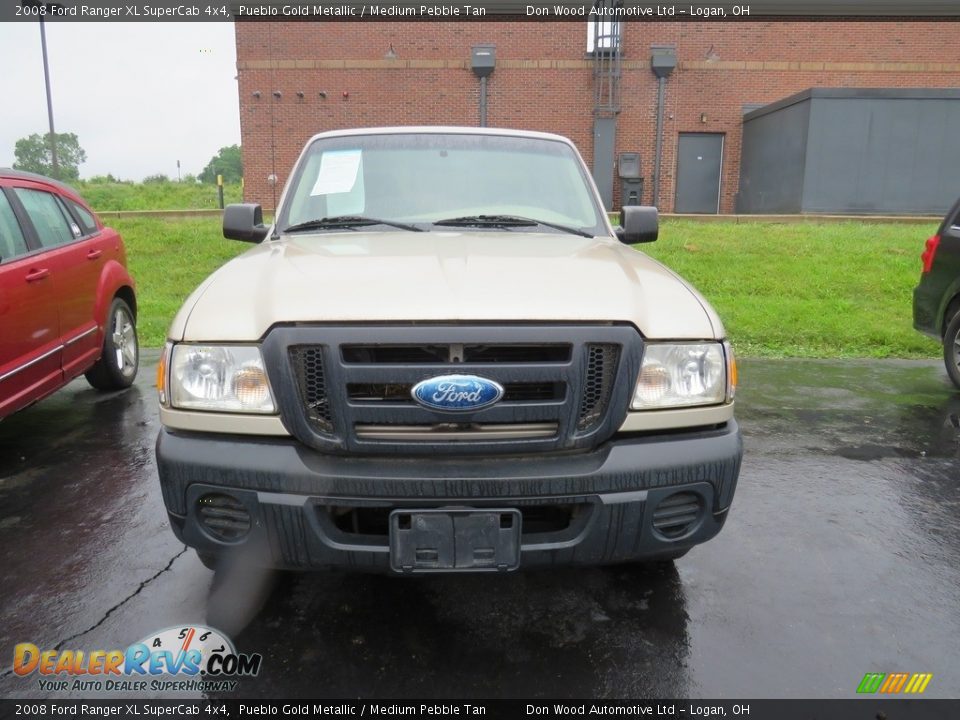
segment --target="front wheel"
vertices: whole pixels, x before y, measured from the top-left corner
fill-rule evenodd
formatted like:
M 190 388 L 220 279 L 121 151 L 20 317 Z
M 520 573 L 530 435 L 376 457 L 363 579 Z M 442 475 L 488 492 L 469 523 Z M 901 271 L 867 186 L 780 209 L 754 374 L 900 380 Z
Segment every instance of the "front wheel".
M 958 311 L 949 323 L 946 329 L 943 341 L 944 353 L 944 361 L 948 375 L 955 385 L 960 389 L 960 311 Z
M 105 336 L 101 355 L 94 366 L 84 374 L 87 380 L 95 389 L 106 391 L 125 389 L 132 384 L 137 374 L 139 361 L 139 348 L 134 315 L 128 304 L 122 299 L 118 297 L 112 300 L 105 330 Z

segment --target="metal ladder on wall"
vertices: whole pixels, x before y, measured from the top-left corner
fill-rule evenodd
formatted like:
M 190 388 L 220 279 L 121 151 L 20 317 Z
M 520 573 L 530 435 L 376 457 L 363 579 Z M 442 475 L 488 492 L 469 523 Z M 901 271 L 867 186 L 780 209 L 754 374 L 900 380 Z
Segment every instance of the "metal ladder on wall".
M 623 23 L 603 13 L 597 20 L 591 22 L 593 34 L 594 117 L 615 117 L 620 111 L 621 47 Z M 621 0 L 594 0 L 593 7 L 603 11 L 624 6 Z

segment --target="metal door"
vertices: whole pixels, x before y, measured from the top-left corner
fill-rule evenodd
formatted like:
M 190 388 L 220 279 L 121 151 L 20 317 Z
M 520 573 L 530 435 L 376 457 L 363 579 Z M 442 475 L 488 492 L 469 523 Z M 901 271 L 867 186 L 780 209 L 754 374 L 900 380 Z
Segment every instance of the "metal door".
M 716 133 L 680 133 L 679 138 L 674 213 L 694 213 L 717 214 L 719 210 L 721 175 L 724 135 Z
M 609 210 L 613 210 L 614 155 L 616 124 L 616 118 L 596 118 L 594 124 L 594 143 L 593 176 L 605 208 Z

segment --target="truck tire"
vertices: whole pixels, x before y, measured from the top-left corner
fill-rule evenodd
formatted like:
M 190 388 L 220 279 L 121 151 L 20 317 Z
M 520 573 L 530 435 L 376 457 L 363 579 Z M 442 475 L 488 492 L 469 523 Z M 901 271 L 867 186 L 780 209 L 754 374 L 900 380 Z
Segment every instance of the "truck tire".
M 960 311 L 957 311 L 947 326 L 943 339 L 944 357 L 944 361 L 948 375 L 956 387 L 960 388 Z
M 139 348 L 134 315 L 128 304 L 121 298 L 115 297 L 110 306 L 105 327 L 103 348 L 100 358 L 85 374 L 87 380 L 96 390 L 109 391 L 125 389 L 132 384 L 137 374 L 139 361 Z

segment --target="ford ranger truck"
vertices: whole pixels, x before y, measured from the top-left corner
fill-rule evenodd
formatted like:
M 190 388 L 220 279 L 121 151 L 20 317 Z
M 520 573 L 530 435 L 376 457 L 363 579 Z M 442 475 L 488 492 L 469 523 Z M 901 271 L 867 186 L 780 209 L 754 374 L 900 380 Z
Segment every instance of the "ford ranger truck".
M 172 323 L 158 370 L 161 428 L 156 447 L 161 489 L 174 533 L 211 567 L 226 555 L 261 566 L 298 570 L 336 567 L 398 573 L 496 571 L 543 565 L 589 565 L 674 559 L 720 532 L 732 502 L 742 458 L 741 434 L 734 418 L 735 361 L 722 324 L 705 299 L 677 274 L 629 246 L 657 239 L 656 208 L 624 207 L 619 228 L 612 227 L 582 159 L 571 141 L 552 134 L 484 128 L 405 127 L 324 132 L 310 139 L 297 161 L 268 227 L 257 204 L 230 205 L 223 214 L 224 236 L 256 245 L 209 276 L 188 298 Z

